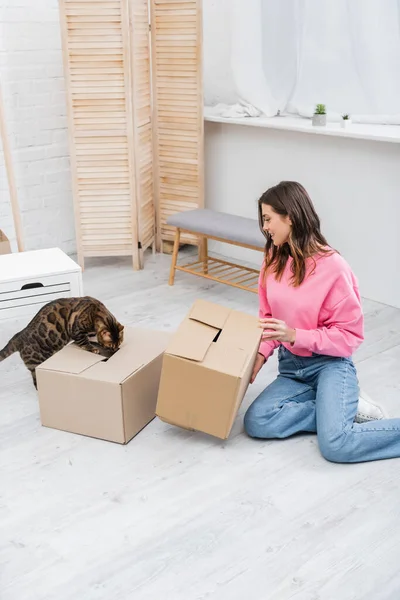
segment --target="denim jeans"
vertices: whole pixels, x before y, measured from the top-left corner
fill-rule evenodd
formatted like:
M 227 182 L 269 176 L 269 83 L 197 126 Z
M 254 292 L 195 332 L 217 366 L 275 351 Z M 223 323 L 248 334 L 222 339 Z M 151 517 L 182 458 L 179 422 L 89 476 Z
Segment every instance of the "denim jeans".
M 327 460 L 343 463 L 358 462 L 400 457 L 400 418 L 379 420 L 358 424 L 353 421 L 357 412 L 359 391 L 356 369 L 351 358 L 340 358 L 315 354 L 310 357 L 300 357 L 293 354 L 283 346 L 279 346 L 279 376 L 258 397 L 249 407 L 244 418 L 245 429 L 249 436 L 262 439 L 285 438 L 299 432 L 308 432 L 317 433 L 319 447 L 322 454 Z

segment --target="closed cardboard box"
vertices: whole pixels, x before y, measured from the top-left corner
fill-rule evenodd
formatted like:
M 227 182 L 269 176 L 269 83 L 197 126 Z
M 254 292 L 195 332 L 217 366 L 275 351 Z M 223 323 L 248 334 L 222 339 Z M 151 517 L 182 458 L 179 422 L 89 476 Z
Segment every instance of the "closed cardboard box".
M 201 431 L 223 439 L 228 437 L 249 383 L 262 334 L 257 317 L 198 299 L 173 336 L 164 355 L 162 372 L 156 411 L 157 416 L 164 421 L 188 429 Z
M 11 248 L 10 243 L 7 237 L 1 229 L 0 232 L 0 255 L 4 254 L 8 254 L 11 253 Z
M 163 332 L 125 327 L 124 334 L 124 341 L 119 350 L 108 360 L 103 357 L 83 350 L 74 344 L 70 344 L 36 368 L 41 422 L 45 426 L 116 442 L 127 443 L 154 418 L 162 364 L 162 357 L 171 334 Z

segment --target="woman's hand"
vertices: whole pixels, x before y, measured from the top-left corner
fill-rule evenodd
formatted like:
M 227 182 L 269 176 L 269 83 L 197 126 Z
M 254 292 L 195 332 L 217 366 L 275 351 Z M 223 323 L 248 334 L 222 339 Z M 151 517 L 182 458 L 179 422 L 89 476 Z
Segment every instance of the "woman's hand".
M 260 327 L 264 330 L 262 335 L 262 339 L 266 341 L 270 340 L 274 340 L 282 342 L 290 342 L 292 345 L 295 341 L 296 335 L 295 329 L 288 327 L 284 321 L 272 318 L 267 318 L 263 319 L 260 319 Z
M 265 364 L 266 360 L 264 356 L 262 354 L 258 353 L 256 359 L 253 369 L 252 375 L 249 383 L 253 383 L 258 373 L 261 369 L 264 364 Z

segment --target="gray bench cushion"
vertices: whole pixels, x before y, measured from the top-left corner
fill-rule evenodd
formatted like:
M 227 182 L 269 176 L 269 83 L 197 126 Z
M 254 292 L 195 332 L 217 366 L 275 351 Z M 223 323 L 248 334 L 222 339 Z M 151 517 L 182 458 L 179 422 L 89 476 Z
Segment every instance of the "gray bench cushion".
M 259 228 L 258 220 L 243 217 L 207 209 L 196 209 L 174 214 L 167 219 L 167 224 L 194 232 L 216 237 L 241 244 L 256 246 L 264 249 L 266 240 Z

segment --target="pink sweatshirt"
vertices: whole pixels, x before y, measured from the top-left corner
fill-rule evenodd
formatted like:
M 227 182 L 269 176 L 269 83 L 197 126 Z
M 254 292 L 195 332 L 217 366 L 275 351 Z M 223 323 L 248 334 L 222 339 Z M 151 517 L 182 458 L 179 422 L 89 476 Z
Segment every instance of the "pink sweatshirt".
M 310 356 L 314 353 L 340 357 L 350 357 L 364 340 L 364 321 L 357 281 L 348 264 L 337 252 L 329 255 L 318 255 L 314 272 L 309 276 L 313 263 L 308 258 L 307 274 L 302 284 L 295 288 L 290 283 L 292 258 L 289 259 L 280 282 L 276 280 L 274 274 L 270 273 L 265 282 L 264 269 L 261 269 L 258 288 L 259 298 L 259 318 L 272 317 L 283 321 L 290 327 L 296 329 L 296 340 L 294 345 L 283 341 L 282 344 L 294 354 L 301 356 Z M 281 343 L 276 341 L 261 341 L 259 351 L 267 359 Z

